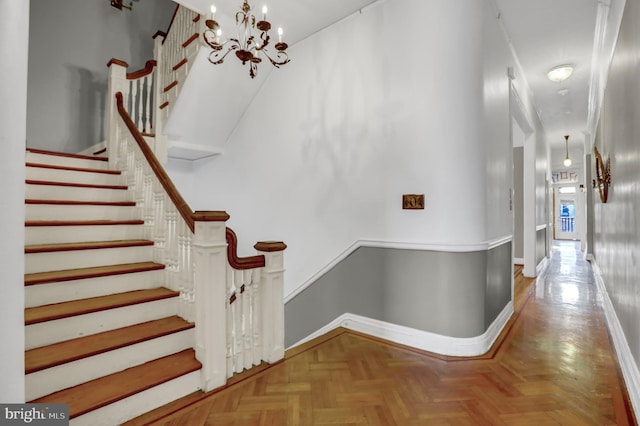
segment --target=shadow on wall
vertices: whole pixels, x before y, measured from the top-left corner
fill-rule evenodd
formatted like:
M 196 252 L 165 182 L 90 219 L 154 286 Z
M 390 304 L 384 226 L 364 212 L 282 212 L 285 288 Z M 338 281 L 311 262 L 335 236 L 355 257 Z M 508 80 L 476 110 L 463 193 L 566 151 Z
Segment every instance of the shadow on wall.
M 76 66 L 72 64 L 65 64 L 67 75 L 67 85 L 70 95 L 68 99 L 69 103 L 67 107 L 69 111 L 78 111 L 70 116 L 69 127 L 67 133 L 68 137 L 63 149 L 66 152 L 79 152 L 104 140 L 105 134 L 105 112 L 106 102 L 105 95 L 107 91 L 107 75 Z

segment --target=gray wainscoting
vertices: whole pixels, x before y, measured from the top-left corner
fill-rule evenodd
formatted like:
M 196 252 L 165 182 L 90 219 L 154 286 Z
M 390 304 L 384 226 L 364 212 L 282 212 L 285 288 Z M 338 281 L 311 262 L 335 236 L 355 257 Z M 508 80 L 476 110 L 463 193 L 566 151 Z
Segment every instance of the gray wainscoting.
M 542 260 L 547 256 L 547 232 L 548 228 L 544 228 L 536 231 L 536 265 L 539 265 Z
M 345 313 L 350 313 L 386 322 L 452 337 L 465 338 L 482 335 L 511 299 L 512 268 L 511 241 L 486 251 L 466 252 L 447 252 L 361 247 L 354 252 L 285 305 L 285 343 L 288 347 L 311 334 Z

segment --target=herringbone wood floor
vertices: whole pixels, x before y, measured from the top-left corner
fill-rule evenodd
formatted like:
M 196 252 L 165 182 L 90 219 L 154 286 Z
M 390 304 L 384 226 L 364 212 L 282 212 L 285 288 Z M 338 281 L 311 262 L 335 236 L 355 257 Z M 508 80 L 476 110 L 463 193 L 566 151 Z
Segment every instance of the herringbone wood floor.
M 589 265 L 576 256 L 572 245 L 555 247 L 547 278 L 537 281 L 525 279 L 516 272 L 515 301 L 516 313 L 488 355 L 472 359 L 442 357 L 406 348 L 343 329 L 339 329 L 303 347 L 289 351 L 284 361 L 207 397 L 155 423 L 169 425 L 432 425 L 588 425 L 635 424 L 609 340 L 602 312 L 596 297 L 596 288 L 589 274 Z

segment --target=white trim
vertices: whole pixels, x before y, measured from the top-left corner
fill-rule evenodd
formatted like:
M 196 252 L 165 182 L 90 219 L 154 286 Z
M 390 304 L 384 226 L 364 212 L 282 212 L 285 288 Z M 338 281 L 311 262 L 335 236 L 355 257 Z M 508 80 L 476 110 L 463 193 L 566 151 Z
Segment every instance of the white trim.
M 369 239 L 361 239 L 356 241 L 317 272 L 301 284 L 285 297 L 285 303 L 287 303 L 340 263 L 359 248 L 363 247 L 372 248 L 381 248 L 407 250 L 436 251 L 441 252 L 460 253 L 490 250 L 512 241 L 513 235 L 508 235 L 489 241 L 474 243 L 457 244 L 400 242 Z
M 640 413 L 640 372 L 632 354 L 623 330 L 607 291 L 598 266 L 593 260 L 592 262 L 592 268 L 599 295 L 602 301 L 602 305 L 618 358 L 634 413 Z
M 491 347 L 514 312 L 513 303 L 510 301 L 490 326 L 485 333 L 479 336 L 468 338 L 461 338 L 451 337 L 416 329 L 393 324 L 349 313 L 345 313 L 312 334 L 292 345 L 289 349 L 323 335 L 339 327 L 343 327 L 407 346 L 443 355 L 454 356 L 478 356 L 486 353 Z
M 536 232 L 538 232 L 538 231 L 546 229 L 548 226 L 547 224 L 543 224 L 541 225 L 537 225 L 536 228 Z
M 545 256 L 538 264 L 536 267 L 536 277 L 538 277 L 542 275 L 546 272 L 548 265 L 548 258 Z
M 524 258 L 515 258 L 514 256 L 514 264 L 520 265 L 524 265 Z

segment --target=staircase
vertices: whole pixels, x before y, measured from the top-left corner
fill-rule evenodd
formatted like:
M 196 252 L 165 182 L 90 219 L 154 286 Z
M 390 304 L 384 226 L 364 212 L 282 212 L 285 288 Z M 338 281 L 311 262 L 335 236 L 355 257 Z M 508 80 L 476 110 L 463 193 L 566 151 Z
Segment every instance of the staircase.
M 71 424 L 109 425 L 118 424 L 199 389 L 201 364 L 194 358 L 194 325 L 178 316 L 179 293 L 165 288 L 165 265 L 153 262 L 154 242 L 145 239 L 144 223 L 129 190 L 124 186 L 120 172 L 108 169 L 108 158 L 64 154 L 28 148 L 26 159 L 25 310 L 26 341 L 25 364 L 27 401 L 35 403 L 68 403 Z

